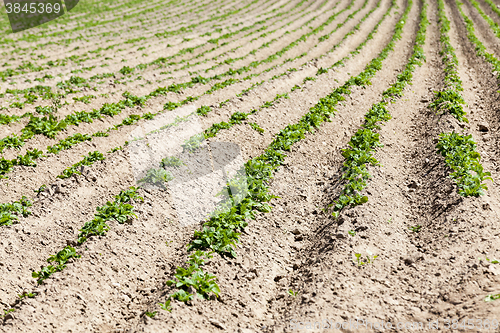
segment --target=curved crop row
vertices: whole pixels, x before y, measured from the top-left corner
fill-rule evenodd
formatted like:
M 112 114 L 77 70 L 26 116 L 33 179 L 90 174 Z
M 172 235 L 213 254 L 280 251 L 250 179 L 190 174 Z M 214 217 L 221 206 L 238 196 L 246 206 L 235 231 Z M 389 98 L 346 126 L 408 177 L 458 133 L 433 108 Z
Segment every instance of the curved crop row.
M 255 109 L 254 109 L 247 113 L 239 112 L 234 113 L 231 117 L 227 123 L 223 121 L 219 123 L 214 124 L 204 132 L 205 138 L 214 137 L 219 131 L 223 129 L 227 129 L 231 128 L 234 124 L 240 124 L 244 120 L 250 115 L 256 113 L 261 110 L 273 106 L 277 102 L 279 102 L 279 100 L 289 98 L 287 92 L 282 94 L 277 94 L 273 100 L 264 102 L 262 105 Z M 342 22 L 337 25 L 337 26 L 328 36 L 335 32 L 351 19 L 353 18 L 355 14 L 366 7 L 368 0 L 365 0 L 362 7 L 351 14 Z M 377 4 L 377 6 L 364 17 L 353 30 L 349 31 L 344 37 L 337 45 L 341 43 L 352 33 L 359 25 L 361 23 L 380 5 L 380 0 Z M 318 70 L 316 76 L 327 73 L 329 70 Z M 283 75 L 290 73 L 292 71 L 296 71 L 296 69 L 289 69 L 288 71 L 283 73 Z M 290 92 L 291 92 L 298 88 L 297 86 L 290 88 Z M 250 88 L 254 88 L 258 85 L 254 85 Z M 244 91 L 247 92 L 251 90 L 251 89 Z M 327 38 L 322 39 L 326 40 Z M 274 77 L 278 78 L 279 76 Z M 302 65 L 305 66 L 306 64 Z M 260 82 L 263 83 L 264 81 Z
M 269 57 L 264 60 L 254 62 L 249 66 L 245 66 L 236 71 L 230 70 L 221 75 L 217 75 L 209 78 L 204 78 L 200 76 L 195 77 L 189 82 L 177 84 L 173 84 L 167 87 L 161 87 L 146 96 L 140 97 L 131 96 L 130 94 L 124 94 L 125 99 L 116 103 L 105 104 L 99 111 L 95 109 L 90 112 L 79 112 L 77 115 L 78 119 L 72 124 L 76 124 L 80 121 L 92 122 L 92 119 L 102 118 L 102 114 L 113 116 L 119 113 L 125 106 L 143 105 L 149 98 L 161 95 L 165 95 L 169 92 L 173 92 L 180 93 L 184 88 L 193 87 L 196 83 L 206 84 L 213 80 L 218 80 L 227 75 L 234 75 L 238 73 L 248 71 L 257 66 L 263 63 L 273 61 L 278 55 L 280 56 L 311 34 L 316 33 L 324 26 L 324 22 L 320 27 L 303 36 L 280 51 Z M 9 142 L 13 140 L 17 143 L 11 147 L 15 148 L 19 148 L 35 134 L 44 134 L 50 137 L 55 137 L 56 133 L 65 129 L 69 123 L 65 120 L 59 121 L 55 118 L 50 116 L 41 119 L 30 115 L 30 122 L 32 118 L 35 123 L 29 123 L 23 130 L 23 135 L 19 136 L 15 135 L 2 139 L 2 142 Z M 241 81 L 232 78 L 216 84 L 199 96 L 189 96 L 181 102 L 168 102 L 163 108 L 167 110 L 172 110 L 180 106 L 196 100 L 201 96 L 205 94 L 209 94 Z M 7 163 L 0 170 L 0 174 L 4 174 L 10 172 L 12 166 Z M 332 17 L 336 17 L 339 13 L 337 13 L 330 17 L 331 22 Z M 252 76 L 247 76 L 244 80 L 249 80 Z M 73 118 L 75 116 L 71 115 L 67 117 Z
M 458 7 L 460 13 L 465 22 L 467 31 L 468 31 L 467 35 L 469 39 L 475 47 L 477 55 L 485 58 L 488 62 L 492 64 L 494 70 L 497 74 L 499 81 L 500 79 L 500 61 L 491 53 L 486 52 L 486 48 L 483 43 L 479 40 L 475 34 L 474 24 L 472 20 L 465 14 L 462 8 L 463 3 L 456 0 L 455 1 Z
M 405 87 L 410 84 L 413 77 L 413 73 L 417 65 L 421 66 L 425 58 L 423 50 L 428 22 L 427 17 L 427 5 L 424 1 L 420 15 L 420 25 L 415 44 L 413 48 L 413 53 L 406 65 L 404 71 L 398 75 L 397 80 L 392 86 L 383 92 L 383 100 L 373 105 L 370 110 L 365 116 L 365 122 L 350 140 L 349 145 L 350 147 L 343 150 L 342 154 L 345 159 L 342 170 L 342 178 L 346 183 L 341 191 L 339 198 L 328 206 L 333 208 L 332 216 L 338 217 L 342 209 L 346 207 L 359 205 L 368 201 L 368 197 L 360 194 L 360 191 L 364 189 L 367 185 L 367 180 L 370 176 L 367 167 L 369 165 L 378 165 L 378 161 L 372 156 L 375 149 L 380 146 L 379 134 L 374 131 L 380 128 L 379 123 L 388 121 L 392 118 L 387 109 L 388 104 L 403 96 Z M 368 65 L 366 71 L 367 76 L 373 76 L 372 71 L 381 66 L 381 61 L 387 57 L 388 52 L 394 48 L 395 40 L 401 38 L 402 26 L 396 33 L 395 37 L 391 42 L 382 52 L 379 58 Z M 347 84 L 340 88 L 344 91 L 348 91 L 349 85 Z M 402 22 L 406 21 L 408 10 L 403 15 Z M 366 80 L 363 74 L 359 76 L 362 81 Z
M 490 27 L 493 31 L 495 35 L 499 38 L 500 38 L 500 26 L 487 15 L 484 12 L 479 6 L 478 2 L 474 0 L 470 0 L 471 4 L 475 7 L 481 16 L 486 20 Z
M 151 62 L 143 64 L 140 64 L 132 68 L 126 66 L 121 69 L 119 73 L 125 74 L 138 69 L 142 70 L 150 66 L 157 65 L 161 65 L 165 63 L 169 60 L 177 56 L 193 52 L 197 48 L 201 47 L 210 43 L 208 40 L 207 42 L 200 44 L 197 46 L 189 48 L 185 48 L 181 50 L 177 53 L 168 57 L 161 57 Z M 47 68 L 44 68 L 40 66 L 36 66 L 30 63 L 18 67 L 19 72 L 16 72 L 9 69 L 5 72 L 7 76 L 11 77 L 12 76 L 26 73 L 27 68 L 32 71 L 40 71 L 49 68 L 56 66 L 60 66 L 65 65 L 65 62 L 58 62 L 50 61 Z M 238 31 L 221 36 L 222 39 L 231 37 L 239 32 L 248 30 L 251 27 L 247 27 Z M 106 73 L 95 76 L 94 79 L 116 76 L 115 75 L 117 74 L 111 73 Z M 168 35 L 175 36 L 174 35 L 188 31 L 185 27 L 184 29 L 179 29 L 178 33 L 170 32 L 169 31 Z M 198 24 L 188 26 L 190 27 L 189 32 L 193 28 L 197 26 Z M 76 61 L 75 57 L 71 56 L 71 61 Z M 262 23 L 262 20 L 256 23 L 257 24 Z M 113 48 L 112 46 L 106 48 L 106 49 Z M 128 71 L 123 70 L 128 68 Z M 2 75 L 0 71 L 0 78 Z
M 292 136 L 297 141 L 304 136 L 305 132 L 311 132 L 331 115 L 333 115 L 334 108 L 325 109 L 329 99 L 323 99 L 305 115 L 297 125 L 290 125 L 278 135 L 278 137 L 264 154 L 248 162 L 246 167 L 252 171 L 248 174 L 253 178 L 252 185 L 253 191 L 252 198 L 260 201 L 255 203 L 252 209 L 262 209 L 266 211 L 267 203 L 273 196 L 268 194 L 267 183 L 272 176 L 271 172 L 279 167 L 284 157 L 284 151 L 289 150 L 289 145 L 282 146 L 284 137 Z M 122 219 L 131 217 L 132 207 L 114 207 L 121 204 L 121 199 L 119 203 L 109 203 L 105 206 L 98 209 L 98 213 L 92 221 L 87 223 L 81 231 L 79 238 L 79 243 L 83 243 L 88 236 L 95 235 L 104 235 L 107 229 L 106 218 L 113 218 L 120 222 Z M 67 261 L 77 256 L 76 251 L 71 248 L 67 247 L 49 258 L 49 262 L 53 262 L 57 265 L 50 265 L 38 272 L 34 272 L 34 277 L 38 279 L 42 278 L 41 283 L 48 273 L 48 275 L 63 268 Z M 213 276 L 201 272 L 197 269 L 204 263 L 199 261 L 205 255 L 197 251 L 189 262 L 191 272 L 195 273 L 197 277 L 206 282 L 204 290 L 211 292 L 217 292 L 218 288 L 212 284 L 214 281 Z M 292 134 L 298 131 L 303 134 L 297 138 Z M 277 161 L 276 156 L 281 162 Z M 377 25 L 374 30 L 379 26 Z
M 171 280 L 167 283 L 176 287 L 177 291 L 167 296 L 165 303 L 161 304 L 162 309 L 171 311 L 170 302 L 174 299 L 186 302 L 196 297 L 188 291 L 192 288 L 204 299 L 208 291 L 218 295 L 218 287 L 213 276 L 201 270 L 200 265 L 196 263 L 195 258 L 210 257 L 212 252 L 216 252 L 223 256 L 234 257 L 236 243 L 239 239 L 240 231 L 244 229 L 248 223 L 245 219 L 254 219 L 256 211 L 267 212 L 271 209 L 268 203 L 274 197 L 269 191 L 268 183 L 271 179 L 273 174 L 282 164 L 292 145 L 304 138 L 306 133 L 315 131 L 322 123 L 329 120 L 335 113 L 335 104 L 344 99 L 342 94 L 349 91 L 338 92 L 338 87 L 334 92 L 323 98 L 296 124 L 290 124 L 279 133 L 262 155 L 252 159 L 245 164 L 245 172 L 250 196 L 244 198 L 241 203 L 227 211 L 209 219 L 203 226 L 202 231 L 196 231 L 193 240 L 188 246 L 188 251 L 196 251 L 187 262 L 188 268 L 177 267 L 176 280 Z M 390 51 L 394 42 L 398 37 L 405 21 L 401 19 L 397 24 L 393 37 L 384 50 Z M 356 78 L 352 77 L 348 82 L 361 85 L 368 84 L 367 72 L 365 71 Z M 406 18 L 413 2 L 409 1 L 408 6 L 402 17 Z M 379 54 L 372 62 L 379 62 L 383 55 Z M 370 72 L 373 76 L 380 66 Z
M 56 145 L 47 147 L 47 153 L 58 153 L 63 150 L 69 149 L 81 142 L 92 140 L 93 136 L 107 136 L 110 129 L 117 129 L 113 126 L 104 132 L 97 132 L 91 135 L 82 135 L 78 133 L 71 137 L 62 140 Z M 373 34 L 377 32 L 379 26 L 390 12 L 395 5 L 394 1 L 367 37 L 350 55 L 345 57 L 327 69 L 319 69 L 316 75 L 321 75 L 327 73 L 329 69 L 339 66 L 351 56 L 357 55 L 367 42 L 373 38 Z M 229 123 L 223 122 L 214 125 L 205 131 L 205 137 L 210 137 L 215 136 L 220 129 L 224 128 L 228 128 L 235 123 L 239 123 L 248 117 L 248 114 L 237 112 L 231 116 Z M 283 98 L 287 98 L 289 96 L 285 93 L 279 94 L 271 101 L 264 102 L 261 106 L 256 109 L 252 110 L 249 114 L 254 113 L 264 108 L 269 107 Z M 380 6 L 381 1 L 379 0 L 376 7 L 366 14 L 356 26 L 344 36 L 340 42 L 335 46 L 338 46 L 350 35 L 359 29 L 360 24 L 365 21 L 374 10 Z M 78 173 L 74 165 L 66 169 L 59 177 L 69 177 L 74 173 Z M 205 115 L 212 110 L 208 106 L 203 106 L 196 111 L 200 115 Z M 292 68 L 283 73 L 272 77 L 269 82 L 296 70 Z M 161 112 L 153 114 L 148 113 L 142 118 L 147 119 L 152 119 Z M 246 89 L 235 96 L 239 96 L 252 89 Z M 122 124 L 125 125 L 130 125 L 126 118 Z M 290 90 L 293 91 L 299 87 L 295 86 Z M 258 85 L 254 85 L 250 88 L 254 88 Z M 136 115 L 137 121 L 139 118 Z M 347 22 L 348 18 L 344 23 Z M 263 80 L 260 84 L 264 82 Z

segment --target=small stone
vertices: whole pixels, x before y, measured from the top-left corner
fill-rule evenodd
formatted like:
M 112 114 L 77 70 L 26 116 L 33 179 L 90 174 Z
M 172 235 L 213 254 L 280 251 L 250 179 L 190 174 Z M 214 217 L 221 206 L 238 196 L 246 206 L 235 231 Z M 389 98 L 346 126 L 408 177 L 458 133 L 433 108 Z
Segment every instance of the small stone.
M 295 237 L 295 241 L 302 241 L 303 239 L 303 235 L 296 235 Z
M 292 234 L 296 235 L 300 235 L 301 233 L 301 231 L 300 230 L 296 228 L 296 230 L 295 228 L 292 232 Z
M 220 321 L 219 321 L 215 319 L 210 318 L 209 321 L 211 324 L 218 328 L 223 329 L 221 330 L 226 330 L 225 324 L 224 326 Z
M 59 185 L 57 186 L 56 187 L 54 191 L 56 193 L 64 194 L 66 191 L 62 188 L 63 187 Z
M 482 206 L 483 209 L 486 210 L 491 210 L 491 207 L 489 203 L 484 203 Z
M 191 287 L 188 287 L 187 292 L 188 293 L 195 295 L 197 293 L 195 288 L 193 286 L 189 286 Z
M 489 131 L 489 127 L 488 124 L 483 122 L 483 123 L 478 124 L 478 127 L 479 131 L 483 132 L 487 132 Z
M 419 185 L 414 181 L 413 182 L 412 180 L 408 186 L 409 188 L 413 188 L 414 189 L 418 188 Z

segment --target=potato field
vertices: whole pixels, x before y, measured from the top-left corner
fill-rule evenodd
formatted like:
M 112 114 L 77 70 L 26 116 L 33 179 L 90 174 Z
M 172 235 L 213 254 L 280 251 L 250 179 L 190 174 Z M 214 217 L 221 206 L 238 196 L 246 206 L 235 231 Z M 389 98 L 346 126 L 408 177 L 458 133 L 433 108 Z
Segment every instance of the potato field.
M 82 0 L 69 13 L 37 27 L 13 33 L 4 6 L 0 18 L 0 332 L 348 332 L 417 331 L 500 332 L 500 0 L 118 0 Z

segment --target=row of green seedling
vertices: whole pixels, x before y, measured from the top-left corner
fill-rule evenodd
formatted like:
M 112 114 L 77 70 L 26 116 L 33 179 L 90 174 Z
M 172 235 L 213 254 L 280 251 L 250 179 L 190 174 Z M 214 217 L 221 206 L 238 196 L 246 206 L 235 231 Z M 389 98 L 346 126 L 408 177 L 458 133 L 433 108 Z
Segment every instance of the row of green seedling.
M 63 140 L 57 145 L 48 147 L 48 153 L 57 153 L 64 149 L 68 149 L 77 144 L 84 141 L 91 140 L 91 137 L 87 135 L 75 134 L 74 136 Z M 246 118 L 248 114 L 239 113 L 232 116 L 229 124 L 239 123 Z M 213 136 L 219 131 L 214 128 L 218 127 L 222 128 L 227 127 L 227 123 L 223 123 L 219 126 L 215 125 L 210 129 L 206 131 L 205 135 L 209 137 Z M 287 97 L 287 94 L 282 94 L 275 97 L 273 101 L 267 102 L 263 104 L 260 108 L 263 108 L 271 106 L 281 98 L 283 97 Z M 73 166 L 65 170 L 64 175 L 69 176 L 75 171 L 75 167 Z M 198 114 L 202 115 L 204 109 L 203 107 L 198 110 Z M 102 132 L 98 132 L 96 136 L 104 136 Z M 252 110 L 250 114 L 255 112 L 258 110 Z M 376 31 L 377 25 L 373 32 Z M 261 129 L 256 126 L 257 130 Z M 367 17 L 366 15 L 363 20 Z
M 231 70 L 221 75 L 217 75 L 210 78 L 204 78 L 200 76 L 195 77 L 194 76 L 190 82 L 179 84 L 172 84 L 166 88 L 159 88 L 154 92 L 144 97 L 140 97 L 139 99 L 146 98 L 158 95 L 158 92 L 163 92 L 160 94 L 166 94 L 167 91 L 179 93 L 186 88 L 192 87 L 198 83 L 206 84 L 213 80 L 221 79 L 224 76 L 237 74 Z M 209 90 L 205 93 L 209 94 L 215 91 L 226 87 L 237 82 L 235 79 L 230 79 L 223 82 L 217 83 Z M 88 85 L 85 79 L 76 77 L 73 77 L 64 82 L 68 84 L 75 82 L 82 86 Z M 91 115 L 99 116 L 95 109 L 91 112 L 80 112 L 77 114 L 90 120 L 92 119 Z M 184 101 L 191 99 L 189 97 L 185 100 L 176 104 L 168 102 L 165 108 L 171 110 L 177 106 L 183 105 Z M 116 103 L 112 103 L 109 105 L 120 105 L 123 101 Z M 55 120 L 52 118 L 52 127 L 54 127 Z M 64 123 L 58 128 L 65 128 Z M 75 117 L 73 114 L 68 117 Z M 247 77 L 244 79 L 249 79 L 252 77 Z M 107 107 L 106 103 L 103 108 Z M 60 88 L 63 88 L 62 83 Z M 1 149 L 1 142 L 0 147 Z
M 119 195 L 115 196 L 115 200 L 112 202 L 108 201 L 104 206 L 96 208 L 97 212 L 92 220 L 85 223 L 80 230 L 77 241 L 78 245 L 82 245 L 85 242 L 92 236 L 104 236 L 109 229 L 108 221 L 115 221 L 121 224 L 125 223 L 133 217 L 137 217 L 134 211 L 134 207 L 131 203 L 135 200 L 145 201 L 137 193 L 138 188 L 134 187 L 130 187 L 130 189 L 121 191 Z M 37 283 L 40 284 L 54 273 L 62 270 L 66 267 L 66 263 L 71 259 L 79 258 L 80 256 L 74 248 L 68 245 L 60 251 L 48 258 L 47 262 L 52 264 L 42 267 L 40 271 L 34 271 L 31 276 L 37 279 Z
M 42 127 L 46 130 L 42 134 L 55 136 L 56 131 L 57 129 L 61 130 L 65 128 L 65 123 L 61 122 L 56 122 L 53 117 L 47 120 L 44 118 L 45 122 Z M 184 101 L 177 103 L 168 102 L 165 106 L 165 110 L 172 110 L 180 106 L 193 101 L 198 98 L 192 97 L 188 97 Z M 15 164 L 11 161 L 3 159 L 0 164 L 0 172 L 4 175 L 12 170 L 12 169 Z M 106 105 L 101 109 L 101 113 L 109 111 L 118 112 L 122 106 L 121 101 L 117 103 Z M 230 121 L 230 124 L 238 123 L 245 119 L 248 115 L 242 113 L 233 115 Z M 15 140 L 14 145 L 12 144 L 6 145 L 9 147 L 20 148 L 23 137 L 19 138 L 16 136 L 12 138 L 6 138 L 10 141 Z M 70 138 L 71 143 L 74 143 L 71 146 L 79 142 L 89 140 L 89 137 L 78 134 L 77 137 Z M 234 82 L 230 80 L 214 86 L 214 87 L 206 93 L 210 93 L 218 89 L 221 89 Z M 89 113 L 81 112 L 79 115 L 92 119 L 92 115 L 99 116 L 98 110 L 95 110 Z M 156 96 L 158 94 L 162 94 L 166 93 L 165 89 L 160 88 L 146 97 Z M 145 99 L 132 96 L 135 104 L 138 100 L 140 105 L 143 105 Z M 139 116 L 135 116 L 136 119 L 127 119 L 124 121 L 125 125 L 129 125 L 129 123 L 133 123 Z M 64 140 L 60 144 L 55 146 L 68 148 L 68 143 Z M 227 122 L 219 125 L 219 130 L 222 128 L 228 128 Z M 53 152 L 57 153 L 60 149 L 55 150 L 51 147 L 48 147 L 48 152 Z M 105 136 L 105 133 L 98 132 L 96 136 Z M 146 113 L 145 118 L 149 119 L 153 116 Z M 203 80 L 204 78 L 199 77 L 192 80 L 196 82 L 196 79 Z M 216 130 L 217 125 L 215 125 L 211 130 Z M 35 166 L 37 165 L 31 162 L 30 166 Z M 48 122 L 50 126 L 44 124 Z M 130 98 L 129 94 L 126 98 Z M 72 169 L 68 170 L 70 173 Z
M 484 45 L 475 34 L 475 30 L 473 21 L 469 18 L 467 16 L 464 12 L 462 8 L 463 3 L 462 3 L 457 0 L 455 0 L 462 18 L 464 19 L 467 31 L 467 37 L 475 47 L 476 53 L 479 57 L 484 57 L 493 67 L 493 71 L 497 73 L 498 78 L 500 81 L 500 61 L 491 53 L 486 52 L 486 48 Z M 479 9 L 481 14 L 482 10 Z
M 247 113 L 241 112 L 237 112 L 231 116 L 229 122 L 222 122 L 214 124 L 204 132 L 205 138 L 214 137 L 221 129 L 230 129 L 233 125 L 238 124 L 247 119 L 249 115 L 253 114 L 265 108 L 268 108 L 274 105 L 282 99 L 289 98 L 287 93 L 282 94 L 277 94 L 273 100 L 264 102 L 263 104 L 256 109 L 254 109 Z M 367 5 L 368 1 L 365 1 L 362 7 L 351 14 L 341 23 L 339 23 L 333 32 L 337 31 L 341 27 L 357 13 Z M 263 79 L 262 81 L 254 84 L 249 88 L 244 90 L 235 96 L 239 97 L 266 82 Z M 205 116 L 211 111 L 211 108 L 207 106 L 203 106 L 197 110 L 198 115 Z M 281 77 L 297 70 L 295 68 L 291 68 L 281 74 L 273 76 L 269 81 L 270 82 Z M 376 7 L 364 16 L 360 23 L 353 28 L 352 30 L 359 29 L 359 24 L 362 22 L 380 5 L 380 0 Z M 258 132 L 263 133 L 263 129 L 253 122 L 250 126 Z M 328 70 L 320 69 L 315 75 L 320 75 L 328 72 Z M 293 86 L 290 91 L 291 92 L 300 87 L 297 86 Z M 343 42 L 346 39 L 344 38 L 339 43 Z M 308 81 L 307 77 L 304 81 Z M 387 14 L 390 10 L 389 7 Z
M 485 172 L 480 162 L 480 154 L 476 152 L 476 144 L 471 135 L 462 135 L 453 131 L 452 133 L 441 133 L 436 147 L 438 152 L 445 158 L 445 164 L 454 171 L 449 175 L 455 182 L 459 189 L 459 194 L 463 196 L 478 196 L 484 194 L 483 190 L 487 189 L 484 181 L 491 178 L 490 172 Z M 449 38 L 450 22 L 446 16 L 443 0 L 438 0 L 440 31 L 441 52 L 445 75 L 444 82 L 446 88 L 442 91 L 436 91 L 433 101 L 429 107 L 439 113 L 450 113 L 459 121 L 468 123 L 468 119 L 465 117 L 466 113 L 463 107 L 466 103 L 461 94 L 463 90 L 462 83 L 458 73 L 458 66 L 459 62 Z
M 189 292 L 189 286 L 193 288 L 202 299 L 207 297 L 207 289 L 216 296 L 219 292 L 215 278 L 209 274 L 207 278 L 194 280 L 189 278 L 195 275 L 200 276 L 200 265 L 192 269 L 194 258 L 207 257 L 214 251 L 222 256 L 236 257 L 236 244 L 239 240 L 240 233 L 248 224 L 247 219 L 255 219 L 255 212 L 269 212 L 271 208 L 268 202 L 276 197 L 269 192 L 269 183 L 275 171 L 284 163 L 286 152 L 290 150 L 293 144 L 303 139 L 307 133 L 314 132 L 323 122 L 328 121 L 336 113 L 335 105 L 345 99 L 335 91 L 322 99 L 305 115 L 301 119 L 297 124 L 291 124 L 279 133 L 263 154 L 248 161 L 245 165 L 245 177 L 248 187 L 248 195 L 237 205 L 222 213 L 210 218 L 203 226 L 203 230 L 195 232 L 194 239 L 188 244 L 188 251 L 196 251 L 187 262 L 188 268 L 178 267 L 175 279 L 167 282 L 168 285 L 173 285 L 178 289 L 172 294 L 168 295 L 166 301 L 160 305 L 165 310 L 171 310 L 170 302 L 174 299 L 186 302 L 196 297 Z M 397 39 L 404 24 L 404 19 L 397 24 L 392 40 Z M 405 19 L 412 4 L 410 0 L 404 17 Z M 362 81 L 352 77 L 349 81 L 353 83 Z M 371 70 L 372 76 L 381 67 Z M 361 76 L 365 79 L 366 84 L 366 76 Z M 205 277 L 208 273 L 203 273 Z
M 46 67 L 36 65 L 31 63 L 32 62 L 25 63 L 20 66 L 15 70 L 9 69 L 5 71 L 0 72 L 0 76 L 5 82 L 5 78 L 26 73 L 26 70 L 32 71 L 41 71 L 56 66 L 62 66 L 66 65 L 68 60 L 72 61 L 76 63 L 80 63 L 87 59 L 79 59 L 83 56 L 71 56 L 66 58 L 53 61 L 53 60 L 49 61 L 46 65 Z M 190 31 L 186 28 L 182 29 L 183 28 L 168 33 L 172 36 Z M 191 25 L 191 28 L 195 27 L 199 24 Z M 99 48 L 96 50 L 103 50 L 105 49 Z M 95 51 L 88 53 L 97 53 Z M 163 4 L 161 7 L 164 8 Z M 42 47 L 43 45 L 38 46 Z M 165 19 L 169 18 L 162 18 Z M 198 23 L 201 24 L 202 22 Z
M 337 200 L 328 206 L 333 208 L 332 216 L 338 217 L 342 209 L 359 205 L 368 201 L 368 197 L 360 193 L 367 185 L 367 181 L 370 177 L 368 170 L 369 165 L 378 165 L 379 163 L 373 155 L 377 147 L 381 146 L 379 135 L 376 130 L 380 129 L 380 124 L 391 119 L 387 106 L 403 96 L 405 87 L 412 82 L 413 74 L 417 66 L 421 66 L 425 58 L 423 47 L 425 42 L 427 27 L 429 23 L 427 19 L 427 5 L 424 1 L 421 7 L 419 28 L 413 48 L 413 53 L 409 59 L 402 73 L 398 75 L 395 83 L 382 93 L 383 97 L 382 101 L 374 104 L 365 116 L 365 122 L 350 140 L 348 148 L 342 150 L 342 155 L 345 159 L 342 169 L 341 179 L 345 183 Z M 401 38 L 402 27 L 401 23 L 407 20 L 408 8 L 403 15 L 400 25 L 401 29 L 396 31 L 395 38 L 382 52 L 377 60 L 372 62 L 365 71 L 370 77 L 372 70 L 381 66 L 381 62 L 395 46 L 395 41 Z M 365 79 L 363 73 L 358 76 L 362 83 Z M 341 88 L 344 92 L 350 88 L 345 85 Z
M 5 82 L 5 78 L 26 73 L 26 70 L 32 71 L 40 71 L 56 66 L 63 66 L 67 64 L 67 60 L 56 60 L 55 62 L 52 60 L 47 63 L 47 67 L 39 66 L 32 64 L 31 62 L 20 65 L 16 70 L 8 69 L 5 71 L 0 72 L 0 76 Z M 188 28 L 183 27 L 175 31 L 171 31 L 164 33 L 158 33 L 154 36 L 159 37 L 174 36 L 183 33 L 190 32 L 195 27 L 203 23 L 210 21 L 216 20 L 222 17 L 229 17 L 225 13 L 224 15 L 213 18 L 190 25 Z M 167 60 L 165 58 L 161 58 L 149 64 L 143 64 L 139 65 L 140 69 L 143 69 L 150 65 L 158 64 Z M 72 56 L 67 59 L 78 64 L 90 58 L 80 59 L 78 60 L 79 57 Z M 247 7 L 256 2 L 255 1 L 242 8 L 234 10 L 231 13 L 235 14 Z M 174 56 L 185 54 L 186 50 L 182 52 Z M 103 50 L 115 47 L 113 45 L 101 50 Z

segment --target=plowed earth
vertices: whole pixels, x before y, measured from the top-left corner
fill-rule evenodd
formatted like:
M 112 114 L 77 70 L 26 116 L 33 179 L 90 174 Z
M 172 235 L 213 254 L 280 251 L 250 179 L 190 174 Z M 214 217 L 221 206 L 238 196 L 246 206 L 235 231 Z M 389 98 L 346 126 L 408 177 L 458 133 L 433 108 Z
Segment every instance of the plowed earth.
M 1 332 L 261 332 L 324 331 L 314 324 L 356 321 L 423 324 L 422 328 L 402 327 L 397 331 L 434 331 L 433 322 L 446 331 L 446 320 L 458 320 L 457 332 L 499 331 L 500 327 L 477 329 L 478 320 L 500 321 L 500 300 L 485 302 L 486 296 L 500 294 L 500 253 L 500 97 L 498 75 L 484 58 L 477 55 L 455 1 L 445 0 L 445 12 L 450 22 L 449 41 L 455 49 L 469 123 L 459 123 L 451 114 L 438 114 L 429 107 L 435 92 L 445 86 L 437 0 L 426 0 L 429 24 L 423 49 L 427 60 L 414 69 L 412 84 L 405 88 L 403 96 L 387 106 L 392 118 L 377 130 L 382 144 L 374 154 L 380 165 L 368 167 L 371 177 L 362 192 L 369 202 L 342 210 L 337 220 L 327 207 L 338 198 L 342 184 L 343 149 L 362 124 L 365 115 L 403 71 L 413 52 L 424 1 L 376 0 L 208 1 L 102 2 L 103 12 L 85 12 L 100 2 L 88 1 L 85 6 L 41 27 L 4 37 L 1 71 L 30 62 L 37 66 L 75 56 L 64 65 L 16 73 L 0 83 L 2 114 L 19 116 L 52 102 L 40 99 L 22 109 L 9 106 L 16 98 L 5 89 L 26 89 L 39 84 L 33 79 L 51 75 L 43 84 L 57 91 L 57 83 L 75 75 L 88 79 L 97 74 L 114 74 L 64 98 L 55 115 L 59 120 L 76 111 L 90 111 L 121 100 L 124 91 L 143 97 L 158 88 L 190 81 L 192 76 L 214 77 L 266 59 L 306 34 L 312 33 L 282 54 L 242 72 L 150 98 L 143 106 L 126 107 L 119 115 L 68 127 L 53 139 L 38 134 L 19 150 L 6 148 L 1 157 L 11 159 L 34 148 L 42 150 L 75 133 L 90 134 L 110 128 L 132 115 L 161 112 L 165 103 L 184 101 L 189 95 L 197 98 L 167 115 L 184 115 L 204 105 L 213 110 L 198 120 L 202 131 L 219 122 L 228 122 L 233 113 L 259 110 L 240 123 L 220 131 L 207 142 L 229 142 L 239 145 L 244 162 L 261 155 L 287 125 L 296 123 L 321 99 L 359 73 L 386 47 L 407 6 L 412 5 L 399 40 L 367 87 L 353 86 L 333 117 L 293 145 L 269 184 L 272 211 L 258 213 L 241 232 L 235 258 L 215 254 L 203 268 L 217 277 L 220 296 L 184 303 L 173 299 L 171 313 L 159 307 L 174 290 L 165 284 L 188 259 L 186 247 L 204 221 L 181 225 L 169 190 L 139 188 L 145 202 L 134 202 L 136 217 L 127 223 L 109 222 L 110 229 L 104 236 L 94 236 L 81 245 L 76 244 L 79 229 L 96 214 L 96 209 L 130 186 L 137 186 L 127 148 L 105 154 L 106 159 L 85 167 L 82 173 L 62 180 L 56 177 L 91 151 L 107 152 L 126 143 L 139 127 L 147 123 L 144 119 L 63 151 L 40 158 L 36 167 L 17 166 L 0 181 L 0 203 L 11 203 L 26 195 L 33 203 L 31 214 L 10 225 L 0 225 L 0 304 L 5 313 L 0 322 Z M 440 133 L 453 131 L 473 135 L 484 169 L 493 175 L 483 196 L 461 197 L 442 156 L 435 150 Z M 466 0 L 462 7 L 488 52 L 500 59 L 500 40 L 476 9 Z M 38 284 L 31 274 L 47 264 L 47 259 L 69 244 L 82 256 L 68 261 L 65 268 Z M 1 139 L 13 133 L 20 135 L 30 118 L 0 126 Z M 131 75 L 119 73 L 123 66 L 136 66 L 174 55 L 163 65 L 138 66 Z M 344 332 L 385 331 L 369 325 L 343 328 Z M 358 266 L 354 254 L 377 255 L 373 262 Z M 487 2 L 478 0 L 480 6 L 497 24 L 500 19 Z M 229 78 L 239 80 L 211 93 L 204 93 Z M 72 99 L 90 94 L 97 96 L 87 105 Z M 289 94 L 268 107 L 259 108 L 283 93 Z M 237 33 L 212 44 L 209 40 L 233 32 Z M 8 21 L 2 15 L 2 29 L 8 31 Z M 257 132 L 249 123 L 255 123 L 265 131 Z M 476 325 L 472 330 L 466 327 L 469 318 Z M 34 293 L 34 297 L 18 298 L 23 293 Z M 47 189 L 37 194 L 40 185 L 47 185 Z M 326 74 L 317 70 L 332 67 Z M 367 38 L 377 25 L 373 38 Z M 71 71 L 97 66 L 81 72 Z

